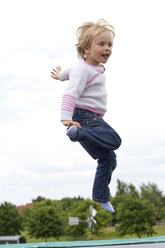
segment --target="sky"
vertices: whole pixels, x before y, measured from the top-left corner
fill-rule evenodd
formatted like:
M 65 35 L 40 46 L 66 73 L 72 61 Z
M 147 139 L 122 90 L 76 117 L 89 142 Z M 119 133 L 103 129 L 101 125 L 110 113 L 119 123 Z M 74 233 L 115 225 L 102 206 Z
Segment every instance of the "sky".
M 78 61 L 75 48 L 76 40 L 76 28 L 86 21 L 91 21 L 95 22 L 103 18 L 115 27 L 116 33 L 112 55 L 105 67 L 107 89 L 108 93 L 108 110 L 104 118 L 120 135 L 122 139 L 122 145 L 116 152 L 118 160 L 118 166 L 114 172 L 110 186 L 112 197 L 116 193 L 117 179 L 127 183 L 132 183 L 138 188 L 143 184 L 154 183 L 165 193 L 165 132 L 164 128 L 165 124 L 164 105 L 165 78 L 164 67 L 165 61 L 164 0 L 107 0 L 97 1 L 57 0 L 0 0 L 0 28 L 1 32 L 0 45 L 0 203 L 6 201 L 16 205 L 28 204 L 39 196 L 52 199 L 61 199 L 65 197 L 79 196 L 91 199 L 93 182 L 96 168 L 96 163 L 83 149 L 78 143 L 72 143 L 65 134 L 66 128 L 60 123 L 60 112 L 61 98 L 67 83 L 54 80 L 50 77 L 51 70 L 59 65 L 64 69 L 74 66 Z

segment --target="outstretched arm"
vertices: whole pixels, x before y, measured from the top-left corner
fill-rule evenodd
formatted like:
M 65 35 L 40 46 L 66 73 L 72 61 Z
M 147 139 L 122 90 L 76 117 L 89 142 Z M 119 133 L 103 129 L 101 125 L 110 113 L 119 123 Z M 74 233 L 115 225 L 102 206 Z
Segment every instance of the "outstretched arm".
M 51 73 L 51 77 L 54 79 L 59 80 L 59 72 L 61 71 L 61 67 L 59 66 L 57 66 L 55 70 L 54 68 Z

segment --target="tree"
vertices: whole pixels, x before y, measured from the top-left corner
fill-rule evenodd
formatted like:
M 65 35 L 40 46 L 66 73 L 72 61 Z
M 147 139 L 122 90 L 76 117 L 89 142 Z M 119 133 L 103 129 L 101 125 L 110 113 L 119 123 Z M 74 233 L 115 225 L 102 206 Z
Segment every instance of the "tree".
M 118 179 L 117 182 L 117 187 L 116 194 L 112 201 L 112 205 L 113 205 L 115 209 L 117 209 L 119 204 L 121 203 L 126 199 L 124 198 L 129 196 L 133 198 L 139 198 L 139 193 L 138 191 L 133 184 L 128 184 L 124 182 L 123 182 Z M 120 220 L 118 219 L 117 221 L 117 213 L 116 211 L 113 215 L 113 217 L 112 224 L 114 225 Z
M 20 215 L 19 211 L 16 206 L 11 204 L 12 203 L 5 202 L 0 205 L 0 235 L 6 235 L 4 236 L 11 235 L 15 235 L 20 234 L 20 231 L 23 230 L 23 223 L 21 213 Z
M 165 207 L 163 207 L 161 211 L 161 212 L 160 216 L 161 220 L 165 221 Z
M 156 217 L 157 219 L 161 219 L 161 213 L 165 204 L 165 197 L 163 196 L 163 192 L 160 190 L 159 190 L 157 185 L 153 183 L 148 183 L 148 185 L 142 184 L 141 188 L 140 186 L 141 194 L 140 192 L 141 198 L 142 199 L 147 199 L 154 204 L 154 205 L 156 209 Z
M 31 210 L 30 218 L 28 227 L 28 231 L 31 236 L 37 238 L 45 238 L 45 242 L 50 237 L 54 237 L 58 239 L 58 238 L 63 232 L 64 227 L 63 222 L 63 218 L 64 218 L 63 214 L 63 210 L 60 203 L 56 201 L 48 200 L 46 200 L 42 202 L 36 202 Z
M 151 237 L 154 232 L 153 227 L 155 224 L 155 210 L 154 205 L 147 200 L 142 200 L 138 198 L 134 198 L 130 196 L 124 197 L 124 201 L 120 202 L 117 209 L 117 219 L 120 221 L 116 229 L 120 236 L 123 236 L 127 234 L 135 234 L 139 237 L 146 234 Z
M 128 184 L 124 182 L 123 182 L 118 179 L 117 182 L 117 187 L 116 196 L 131 195 L 134 197 L 139 197 L 139 193 L 138 190 L 136 190 L 135 186 L 132 184 Z
M 128 190 L 128 187 L 126 183 L 121 181 L 118 179 L 117 180 L 117 185 L 116 196 L 126 194 Z
M 78 207 L 79 203 L 84 201 L 84 199 L 79 196 L 77 197 L 72 198 L 68 197 L 61 199 L 61 201 L 60 201 L 62 205 L 63 209 L 65 212 L 69 212 Z
M 91 200 L 87 199 L 88 200 L 80 201 L 78 206 L 70 212 L 70 216 L 74 217 L 78 217 L 80 220 L 80 221 L 79 225 L 73 226 L 69 226 L 67 230 L 69 235 L 70 234 L 71 234 L 76 237 L 84 236 L 88 236 L 88 227 L 87 218 L 88 218 L 90 213 L 89 206 L 92 205 L 97 212 L 96 216 L 93 218 L 95 219 L 97 223 L 94 227 L 94 234 L 96 235 L 105 227 L 112 221 L 112 215 L 101 208 L 99 204 Z
M 41 196 L 36 197 L 38 198 L 32 200 L 33 203 L 37 202 L 41 202 L 45 200 L 46 200 L 46 198 Z
M 23 210 L 22 215 L 23 219 L 23 223 L 24 227 L 28 227 L 30 219 L 31 212 L 31 208 L 27 207 Z

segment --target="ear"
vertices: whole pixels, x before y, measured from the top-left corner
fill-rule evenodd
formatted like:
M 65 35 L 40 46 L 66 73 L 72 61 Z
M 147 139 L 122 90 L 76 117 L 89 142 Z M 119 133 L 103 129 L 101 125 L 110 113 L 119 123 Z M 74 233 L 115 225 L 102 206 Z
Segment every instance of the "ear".
M 84 50 L 85 54 L 88 55 L 90 54 L 90 50 L 89 47 L 85 47 Z

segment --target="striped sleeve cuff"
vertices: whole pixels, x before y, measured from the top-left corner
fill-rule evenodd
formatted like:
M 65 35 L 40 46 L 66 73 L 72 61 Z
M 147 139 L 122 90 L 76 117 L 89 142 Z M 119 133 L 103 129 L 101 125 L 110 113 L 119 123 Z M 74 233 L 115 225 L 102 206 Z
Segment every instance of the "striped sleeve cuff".
M 63 95 L 61 109 L 61 120 L 71 120 L 72 118 L 75 106 L 75 101 L 76 101 L 74 97 L 70 95 L 65 95 L 67 94 Z

